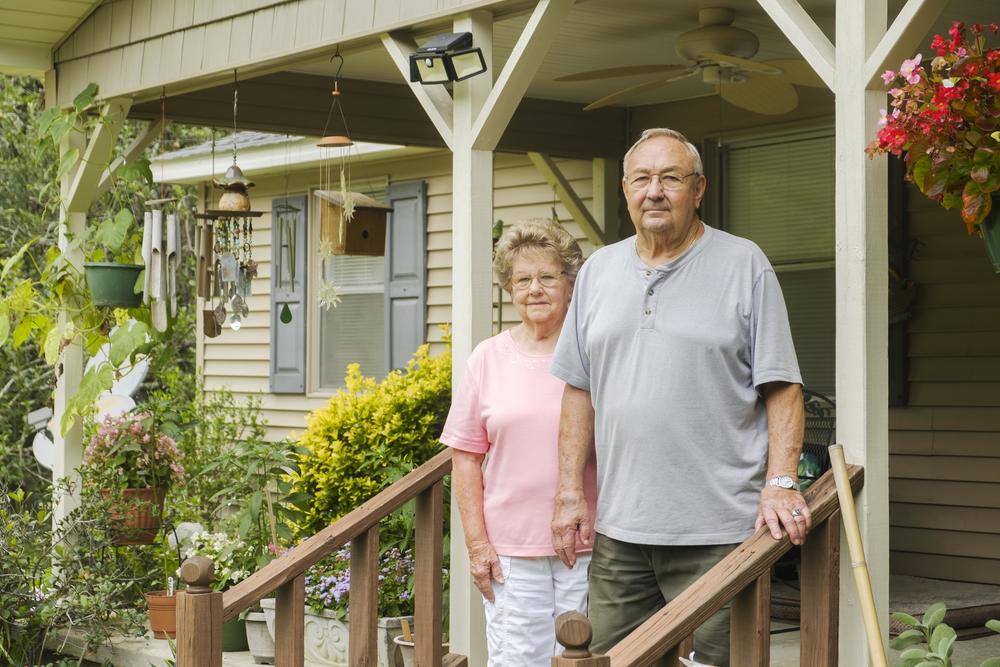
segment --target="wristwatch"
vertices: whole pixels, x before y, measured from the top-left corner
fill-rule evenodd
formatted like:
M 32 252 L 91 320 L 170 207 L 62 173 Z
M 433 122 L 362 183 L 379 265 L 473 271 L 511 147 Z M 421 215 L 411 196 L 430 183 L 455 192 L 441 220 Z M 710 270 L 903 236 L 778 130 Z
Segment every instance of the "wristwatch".
M 788 475 L 780 475 L 767 479 L 766 485 L 786 489 L 790 489 L 798 491 L 800 490 L 799 483 L 792 477 Z

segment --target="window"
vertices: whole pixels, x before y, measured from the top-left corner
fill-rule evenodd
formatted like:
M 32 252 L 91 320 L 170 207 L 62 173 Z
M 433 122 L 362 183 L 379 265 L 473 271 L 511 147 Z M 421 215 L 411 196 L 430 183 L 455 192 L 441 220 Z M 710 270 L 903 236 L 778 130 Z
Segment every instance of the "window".
M 342 386 L 348 363 L 359 363 L 362 374 L 380 377 L 386 372 L 384 354 L 384 257 L 348 256 L 342 255 L 321 259 L 321 280 L 336 286 L 341 298 L 339 305 L 330 308 L 318 307 L 318 389 L 323 390 L 334 390 Z
M 729 232 L 755 241 L 767 255 L 775 269 L 785 299 L 800 367 L 806 388 L 829 395 L 835 390 L 834 176 L 834 138 L 832 132 L 814 132 L 809 134 L 731 143 L 721 146 L 720 160 L 722 191 L 722 226 Z
M 337 256 L 320 258 L 319 253 L 312 253 L 310 261 L 311 318 L 309 366 L 312 377 L 309 384 L 314 392 L 331 393 L 342 387 L 347 365 L 357 362 L 363 375 L 382 378 L 390 368 L 405 367 L 412 354 L 425 339 L 426 219 L 426 183 L 422 181 L 395 182 L 388 187 L 386 179 L 360 183 L 355 180 L 354 189 L 393 206 L 386 232 L 386 256 Z M 336 307 L 326 308 L 318 304 L 319 290 L 325 283 L 336 286 L 340 300 Z M 319 248 L 319 225 L 312 225 L 311 247 Z M 314 200 L 311 211 L 318 206 Z

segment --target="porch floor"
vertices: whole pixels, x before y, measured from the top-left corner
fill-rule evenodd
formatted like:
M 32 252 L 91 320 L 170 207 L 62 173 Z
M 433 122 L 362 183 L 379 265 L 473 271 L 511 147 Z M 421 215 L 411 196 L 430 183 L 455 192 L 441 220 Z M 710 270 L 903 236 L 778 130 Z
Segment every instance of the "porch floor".
M 1000 602 L 1000 586 L 971 584 L 903 576 L 892 576 L 890 610 L 921 613 L 933 602 L 942 601 L 950 608 L 954 608 Z M 116 667 L 165 667 L 171 655 L 167 641 L 145 638 L 115 642 L 114 645 L 86 658 L 98 661 L 108 660 Z M 772 621 L 771 667 L 799 667 L 799 633 L 795 625 L 779 621 Z M 986 637 L 956 642 L 953 661 L 957 667 L 977 667 L 988 657 L 1000 656 L 1000 635 L 994 634 Z M 223 667 L 246 667 L 254 664 L 248 652 L 224 653 Z M 63 653 L 79 656 L 80 650 L 71 639 L 61 648 Z M 898 652 L 890 650 L 890 665 L 894 662 Z M 55 649 L 60 647 L 50 644 Z

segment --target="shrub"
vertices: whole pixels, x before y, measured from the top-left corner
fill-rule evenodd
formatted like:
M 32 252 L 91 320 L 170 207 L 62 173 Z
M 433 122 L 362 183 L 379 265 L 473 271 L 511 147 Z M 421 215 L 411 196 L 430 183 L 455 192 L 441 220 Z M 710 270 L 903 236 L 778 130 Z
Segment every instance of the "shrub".
M 11 491 L 0 485 L 0 664 L 27 665 L 43 664 L 45 639 L 57 628 L 72 628 L 81 634 L 89 650 L 118 635 L 141 636 L 145 631 L 145 614 L 141 592 L 150 589 L 154 550 L 142 548 L 117 550 L 108 547 L 107 535 L 116 528 L 107 512 L 93 511 L 85 506 L 77 508 L 53 527 L 52 516 L 44 503 L 38 503 L 22 489 Z M 69 486 L 59 486 L 54 494 L 69 493 Z
M 308 452 L 301 456 L 299 472 L 291 476 L 293 496 L 308 497 L 302 521 L 297 526 L 301 534 L 313 534 L 370 498 L 434 455 L 441 448 L 438 439 L 449 409 L 451 394 L 451 350 L 431 358 L 427 344 L 418 349 L 403 372 L 393 371 L 381 382 L 362 376 L 356 363 L 348 367 L 345 384 L 325 407 L 310 414 L 300 444 Z

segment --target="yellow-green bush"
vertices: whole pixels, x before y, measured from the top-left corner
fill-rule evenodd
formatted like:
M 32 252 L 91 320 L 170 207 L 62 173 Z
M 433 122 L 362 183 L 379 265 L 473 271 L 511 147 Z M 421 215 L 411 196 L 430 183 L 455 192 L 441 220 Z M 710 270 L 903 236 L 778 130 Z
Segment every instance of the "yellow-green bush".
M 307 452 L 302 455 L 298 473 L 293 476 L 292 496 L 306 500 L 298 504 L 305 512 L 304 522 L 297 527 L 303 536 L 313 534 L 356 507 L 434 455 L 441 447 L 438 440 L 450 405 L 451 391 L 451 349 L 438 356 L 430 357 L 427 344 L 416 350 L 405 371 L 393 371 L 381 382 L 362 376 L 357 364 L 349 365 L 344 387 L 323 407 L 307 417 L 307 428 L 299 443 Z

